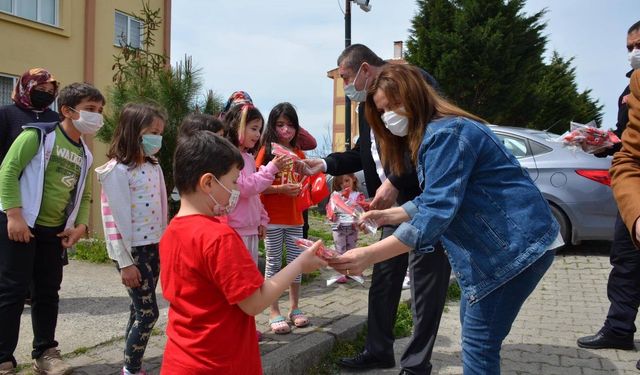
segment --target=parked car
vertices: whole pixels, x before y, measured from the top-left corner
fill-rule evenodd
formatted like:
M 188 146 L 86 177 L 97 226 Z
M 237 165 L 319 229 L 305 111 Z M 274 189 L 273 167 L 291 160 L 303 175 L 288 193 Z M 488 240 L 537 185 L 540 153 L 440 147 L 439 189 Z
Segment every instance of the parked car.
M 609 169 L 612 157 L 598 158 L 582 151 L 565 147 L 562 143 L 552 141 L 559 135 L 538 130 L 501 126 L 491 126 L 492 130 L 526 170 L 549 203 L 552 211 L 560 225 L 562 236 L 566 244 L 577 244 L 585 240 L 612 240 L 617 209 L 610 185 Z

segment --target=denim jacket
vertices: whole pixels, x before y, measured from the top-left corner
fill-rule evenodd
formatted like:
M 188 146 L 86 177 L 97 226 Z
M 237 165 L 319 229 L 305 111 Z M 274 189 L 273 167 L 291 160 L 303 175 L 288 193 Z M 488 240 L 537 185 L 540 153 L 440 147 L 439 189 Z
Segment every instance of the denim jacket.
M 401 224 L 394 234 L 400 241 L 421 253 L 433 251 L 433 245 L 441 239 L 465 298 L 473 304 L 517 275 L 544 254 L 557 236 L 560 227 L 554 218 L 546 201 L 527 173 L 487 126 L 464 117 L 444 117 L 428 124 L 418 155 L 417 170 L 422 193 L 413 200 L 402 206 L 412 220 Z

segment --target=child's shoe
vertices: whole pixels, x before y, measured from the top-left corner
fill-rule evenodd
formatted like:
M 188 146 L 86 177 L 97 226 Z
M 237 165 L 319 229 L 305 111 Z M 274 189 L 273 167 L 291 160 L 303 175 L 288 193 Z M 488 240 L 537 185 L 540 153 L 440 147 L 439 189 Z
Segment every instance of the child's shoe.
M 346 283 L 348 281 L 347 276 L 343 275 L 342 275 L 338 277 L 336 281 L 337 283 L 342 284 Z
M 16 374 L 16 370 L 12 362 L 11 361 L 7 361 L 7 362 L 0 363 L 0 375 L 12 375 Z
M 45 351 L 41 357 L 33 360 L 33 369 L 36 375 L 66 375 L 72 373 L 72 367 L 63 361 L 60 352 L 57 348 L 50 348 Z
M 123 367 L 121 374 L 122 375 L 147 375 L 149 374 L 145 371 L 147 370 L 141 369 L 140 371 L 133 373 L 127 370 L 126 367 Z

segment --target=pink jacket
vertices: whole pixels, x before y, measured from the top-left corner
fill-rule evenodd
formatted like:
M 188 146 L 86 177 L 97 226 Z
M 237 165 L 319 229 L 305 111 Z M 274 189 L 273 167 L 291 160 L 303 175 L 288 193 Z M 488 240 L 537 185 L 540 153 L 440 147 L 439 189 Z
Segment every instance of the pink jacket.
M 269 187 L 273 183 L 275 176 L 279 171 L 274 162 L 269 162 L 266 166 L 262 166 L 256 172 L 255 161 L 252 155 L 242 151 L 242 156 L 244 160 L 244 167 L 241 171 L 237 181 L 240 197 L 236 207 L 231 213 L 227 215 L 228 225 L 233 228 L 242 236 L 253 235 L 258 234 L 258 226 L 268 224 L 269 218 L 262 204 L 259 194 Z

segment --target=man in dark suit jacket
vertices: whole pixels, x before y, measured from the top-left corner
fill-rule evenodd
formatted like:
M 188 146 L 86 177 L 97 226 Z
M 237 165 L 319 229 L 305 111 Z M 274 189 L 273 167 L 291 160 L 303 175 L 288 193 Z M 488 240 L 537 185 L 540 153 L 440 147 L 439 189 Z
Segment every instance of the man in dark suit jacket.
M 367 336 L 364 351 L 351 358 L 342 358 L 340 366 L 357 369 L 378 368 L 390 368 L 395 366 L 393 346 L 394 340 L 393 330 L 404 277 L 409 263 L 412 287 L 414 334 L 401 359 L 401 374 L 429 374 L 431 370 L 430 360 L 446 297 L 450 272 L 450 267 L 444 250 L 440 244 L 433 253 L 422 255 L 413 253 L 400 255 L 374 266 L 369 294 Z M 375 79 L 385 62 L 364 45 L 356 44 L 345 49 L 338 59 L 338 69 L 345 86 L 345 93 L 353 100 L 359 102 L 359 138 L 354 148 L 345 152 L 333 153 L 322 159 L 312 159 L 304 161 L 314 173 L 324 171 L 334 176 L 363 170 L 369 196 L 375 196 L 371 204 L 371 209 L 385 209 L 395 204 L 402 204 L 418 195 L 420 190 L 414 166 L 408 169 L 412 172 L 399 176 L 391 174 L 382 165 L 376 144 L 364 115 L 366 90 Z M 390 236 L 397 227 L 385 226 L 382 230 L 382 238 Z M 436 82 L 428 73 L 424 72 L 426 82 L 436 87 Z M 412 163 L 407 153 L 407 163 Z

